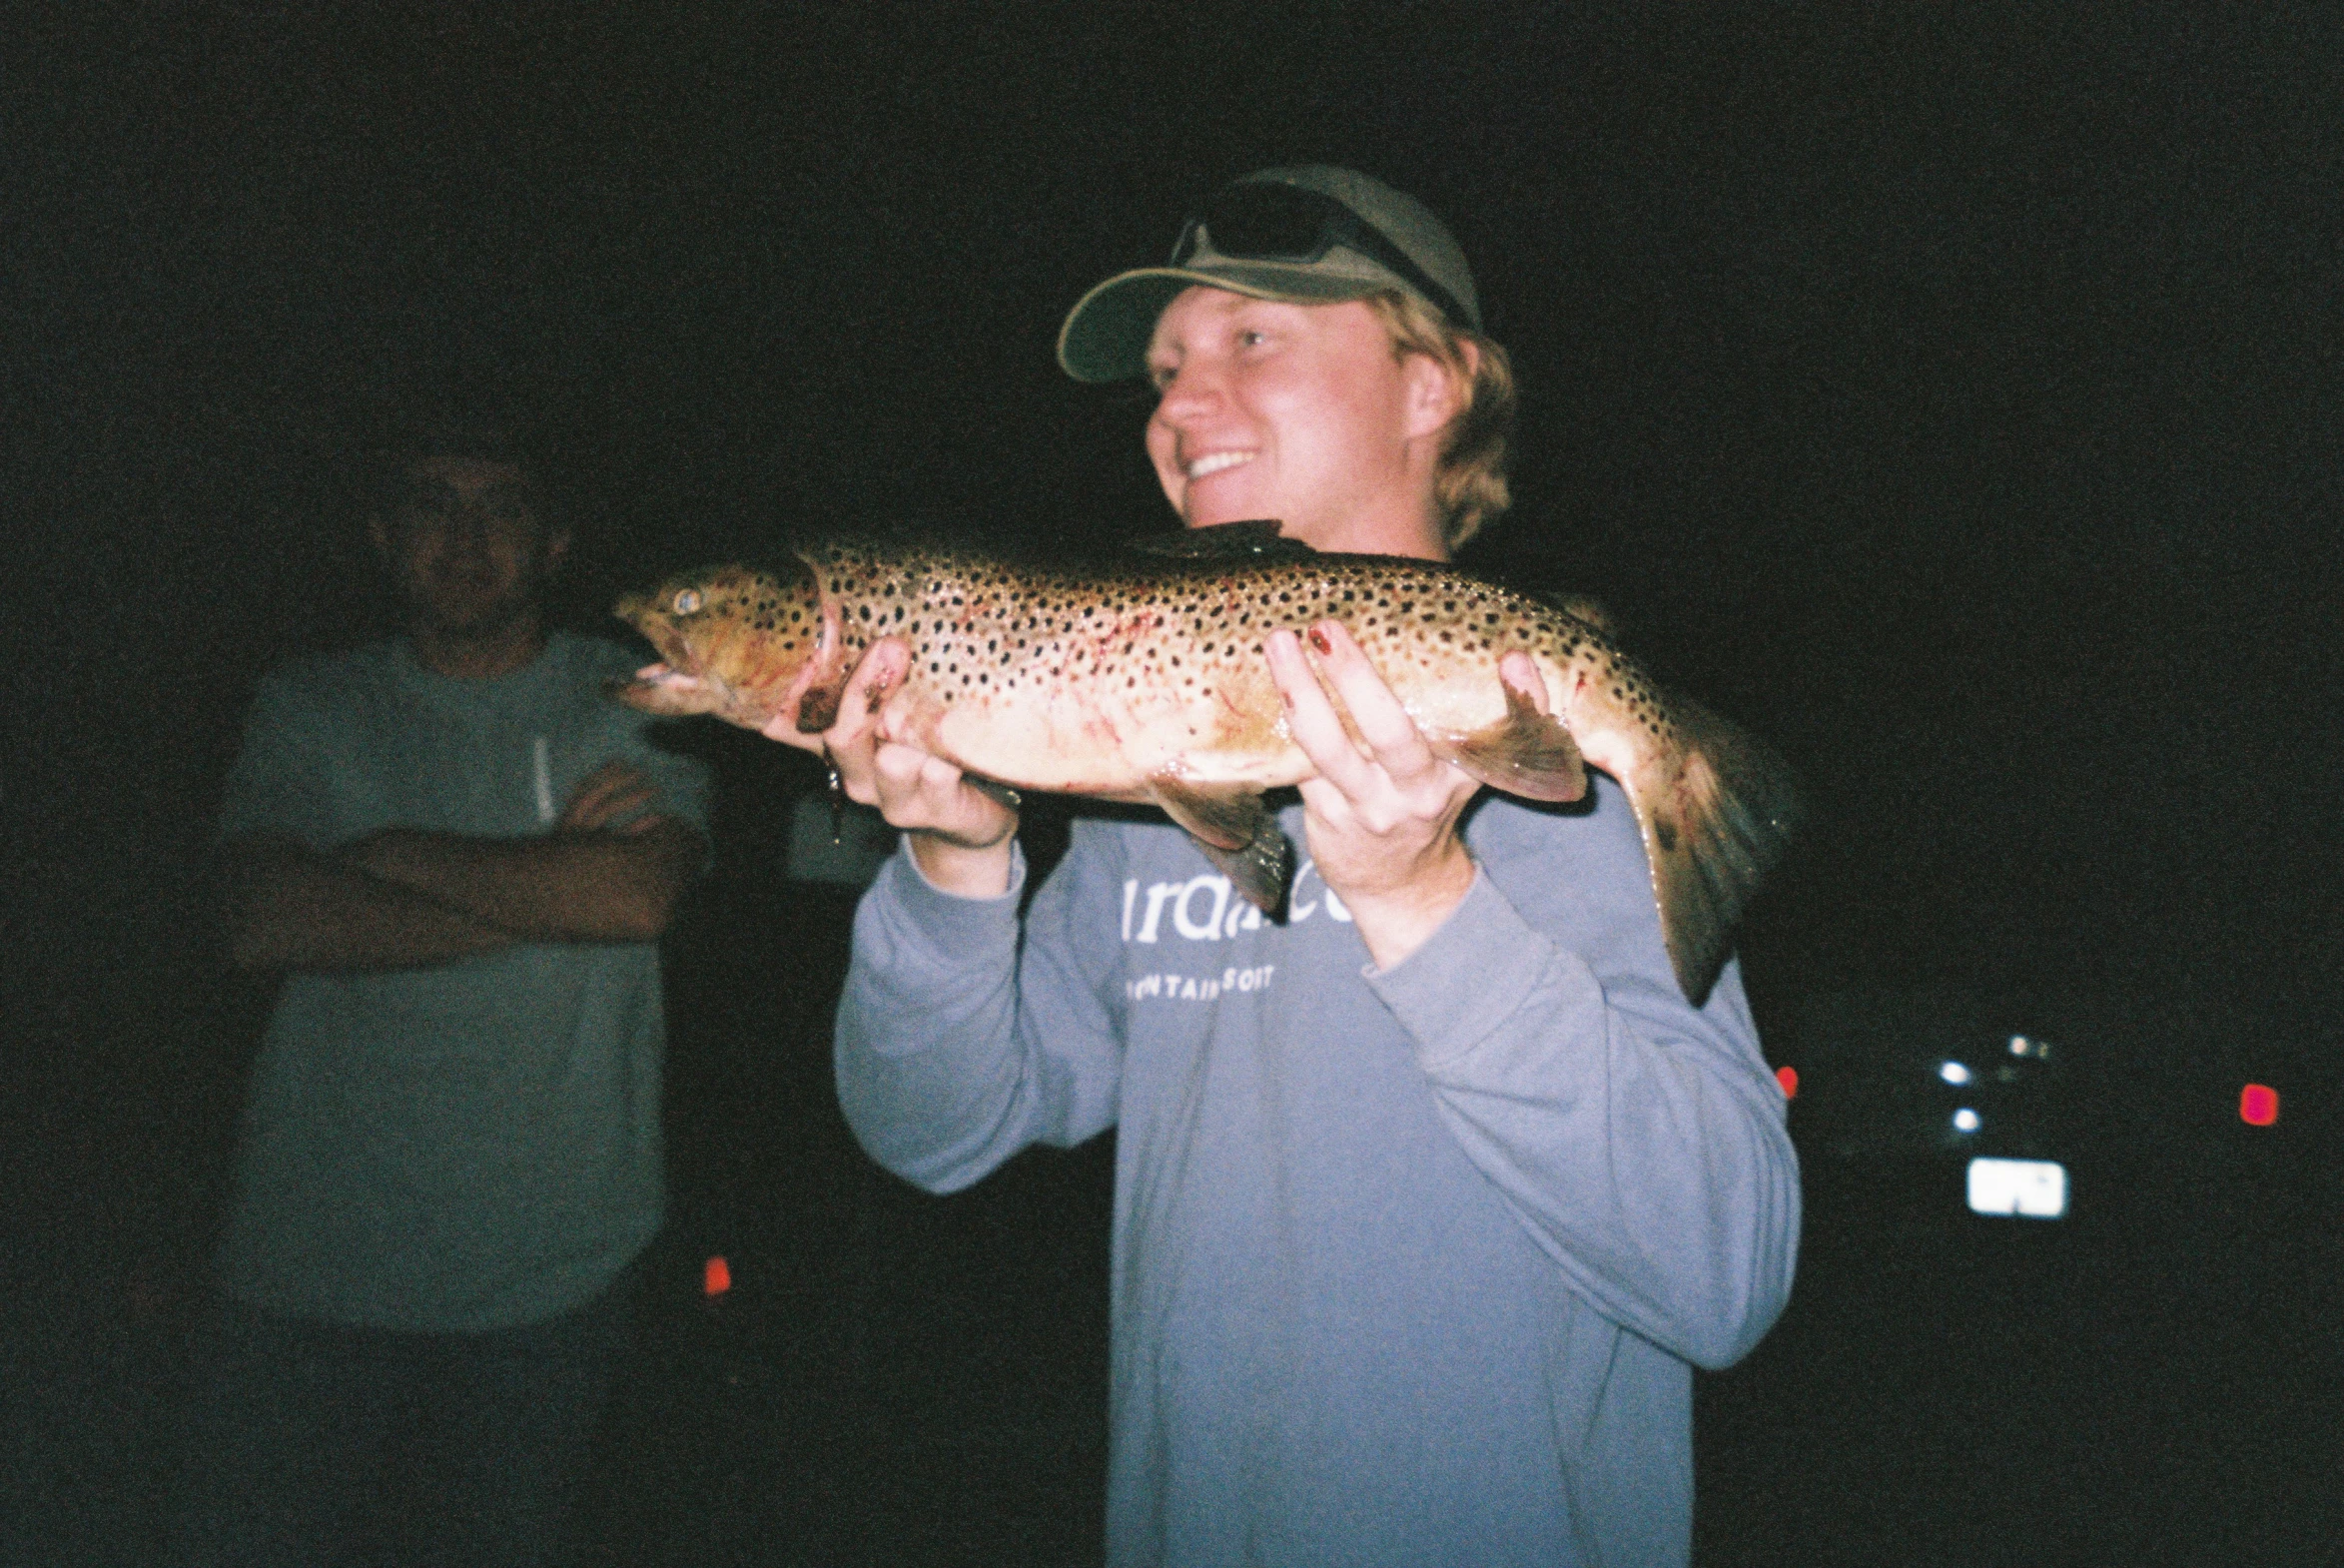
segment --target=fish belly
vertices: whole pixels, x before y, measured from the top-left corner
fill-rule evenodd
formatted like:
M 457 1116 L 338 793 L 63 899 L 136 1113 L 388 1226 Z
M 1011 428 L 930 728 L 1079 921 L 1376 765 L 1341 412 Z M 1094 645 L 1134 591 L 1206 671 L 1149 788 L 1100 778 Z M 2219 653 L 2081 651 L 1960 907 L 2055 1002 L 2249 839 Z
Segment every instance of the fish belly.
M 1126 800 L 1147 799 L 1152 779 L 1167 773 L 1195 783 L 1267 789 L 1296 783 L 1312 775 L 1307 759 L 1256 702 L 1238 708 L 1217 691 L 1181 699 L 1128 689 L 1128 696 L 1093 687 L 945 702 L 928 693 L 907 692 L 908 710 L 900 721 L 906 736 L 968 771 L 1019 787 Z

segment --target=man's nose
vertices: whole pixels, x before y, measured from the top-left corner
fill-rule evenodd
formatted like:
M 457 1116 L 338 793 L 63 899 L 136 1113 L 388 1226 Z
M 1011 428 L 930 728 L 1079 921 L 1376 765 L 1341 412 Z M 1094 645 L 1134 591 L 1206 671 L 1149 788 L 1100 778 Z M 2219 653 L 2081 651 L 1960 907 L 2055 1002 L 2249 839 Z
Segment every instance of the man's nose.
M 486 542 L 491 528 L 491 519 L 484 508 L 468 504 L 457 504 L 448 513 L 447 532 L 450 543 L 471 547 L 476 547 Z
M 1208 365 L 1192 360 L 1181 364 L 1161 391 L 1158 415 L 1175 419 L 1215 407 L 1223 390 L 1220 376 Z

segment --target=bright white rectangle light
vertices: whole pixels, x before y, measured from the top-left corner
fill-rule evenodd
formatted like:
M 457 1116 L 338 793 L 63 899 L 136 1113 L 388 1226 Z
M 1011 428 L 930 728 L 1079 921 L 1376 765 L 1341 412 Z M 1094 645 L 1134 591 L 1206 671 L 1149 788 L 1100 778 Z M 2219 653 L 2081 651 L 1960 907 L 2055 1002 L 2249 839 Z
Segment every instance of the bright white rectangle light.
M 2048 1218 L 2062 1218 L 2067 1208 L 2067 1175 L 2062 1165 L 2052 1162 L 1980 1157 L 1970 1160 L 1967 1170 L 1967 1204 L 1976 1213 Z

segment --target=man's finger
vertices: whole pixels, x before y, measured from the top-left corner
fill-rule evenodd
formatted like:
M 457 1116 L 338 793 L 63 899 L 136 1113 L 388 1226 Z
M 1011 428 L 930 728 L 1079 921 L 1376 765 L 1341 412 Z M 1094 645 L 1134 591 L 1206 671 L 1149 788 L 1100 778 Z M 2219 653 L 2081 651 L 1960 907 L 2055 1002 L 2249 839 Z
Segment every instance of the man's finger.
M 558 819 L 558 826 L 580 829 L 593 829 L 609 815 L 608 800 L 612 792 L 625 786 L 630 780 L 641 781 L 641 775 L 620 761 L 612 761 L 601 766 L 582 779 L 572 791 Z
M 1280 630 L 1266 638 L 1265 651 L 1285 706 L 1288 731 L 1319 774 L 1347 793 L 1355 793 L 1364 783 L 1364 770 L 1370 766 L 1359 742 L 1353 739 L 1302 652 L 1295 633 Z
M 648 791 L 654 787 L 646 775 L 631 768 L 625 768 L 596 783 L 591 791 L 586 793 L 586 798 L 606 801 L 630 794 Z
M 843 746 L 855 746 L 873 731 L 879 710 L 900 680 L 909 658 L 909 649 L 899 638 L 882 638 L 867 651 L 845 687 L 834 722 L 824 733 L 825 743 L 835 750 Z
M 1534 661 L 1526 652 L 1514 651 L 1506 654 L 1501 660 L 1499 668 L 1501 678 L 1506 684 L 1530 699 L 1540 714 L 1545 715 L 1550 712 L 1547 689 Z
M 883 638 L 869 649 L 845 687 L 834 722 L 821 736 L 824 753 L 849 798 L 863 804 L 874 804 L 877 795 L 873 755 L 879 744 L 874 708 L 899 681 L 910 654 L 900 639 Z
M 1321 621 L 1309 629 L 1308 640 L 1333 690 L 1349 714 L 1354 729 L 1386 771 L 1415 773 L 1435 760 L 1412 719 L 1349 633 L 1338 622 Z
M 641 772 L 622 760 L 613 760 L 602 765 L 584 777 L 572 791 L 572 803 L 582 803 L 602 797 L 619 788 L 644 782 L 645 777 Z
M 604 796 L 595 813 L 603 821 L 638 810 L 654 800 L 659 792 L 654 788 L 646 785 L 615 790 Z

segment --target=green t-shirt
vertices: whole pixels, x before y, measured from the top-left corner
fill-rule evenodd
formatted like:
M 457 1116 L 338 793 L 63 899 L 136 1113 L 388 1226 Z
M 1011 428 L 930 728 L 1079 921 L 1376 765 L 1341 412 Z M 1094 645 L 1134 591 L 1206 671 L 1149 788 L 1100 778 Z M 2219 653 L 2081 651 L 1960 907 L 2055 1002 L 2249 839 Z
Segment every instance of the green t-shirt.
M 663 1026 L 658 950 L 651 944 L 526 944 L 422 970 L 290 975 L 275 1009 L 252 1083 L 223 1257 L 224 1285 L 233 1297 L 279 1312 L 400 1329 L 468 1332 L 538 1321 L 589 1301 L 642 1249 L 662 1220 L 660 1102 Z M 648 719 L 605 696 L 602 682 L 634 666 L 617 644 L 557 632 L 531 666 L 500 678 L 459 680 L 427 671 L 402 639 L 274 671 L 259 687 L 223 809 L 222 838 L 273 832 L 322 851 L 389 827 L 514 838 L 546 832 L 580 779 L 614 757 L 632 762 L 660 785 L 658 808 L 704 826 L 707 780 L 700 763 L 654 748 L 641 733 Z

